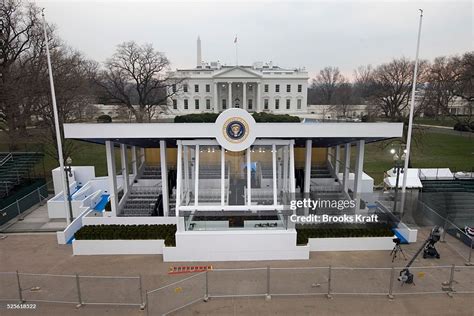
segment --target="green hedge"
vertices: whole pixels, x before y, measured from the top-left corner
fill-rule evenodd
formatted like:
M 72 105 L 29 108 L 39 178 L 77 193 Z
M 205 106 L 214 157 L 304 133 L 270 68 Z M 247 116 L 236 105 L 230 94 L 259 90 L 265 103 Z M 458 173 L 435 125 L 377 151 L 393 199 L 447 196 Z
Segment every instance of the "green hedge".
M 191 114 L 179 116 L 176 116 L 174 120 L 175 123 L 214 123 L 219 115 L 219 113 L 200 113 L 198 114 Z M 291 116 L 287 114 L 274 114 L 263 112 L 253 113 L 252 115 L 256 122 L 300 122 L 300 118 L 295 116 Z
M 108 115 L 107 115 L 103 114 L 105 115 L 101 115 L 97 118 L 97 122 L 100 123 L 110 123 L 112 122 L 112 118 Z
M 298 123 L 300 122 L 300 118 L 296 116 L 292 116 L 287 114 L 274 114 L 263 112 L 259 112 L 257 113 L 253 113 L 252 117 L 253 116 L 256 122 L 293 122 Z
M 216 120 L 219 114 L 217 113 L 201 113 L 197 114 L 192 114 L 177 116 L 174 118 L 174 122 L 177 123 L 214 123 Z
M 308 238 L 335 238 L 358 237 L 390 237 L 395 236 L 389 225 L 346 225 L 329 224 L 325 225 L 299 225 L 296 227 L 297 233 L 297 245 L 306 245 L 308 242 Z
M 175 241 L 176 225 L 172 224 L 167 225 L 92 225 L 84 226 L 76 232 L 74 236 L 76 240 L 139 240 L 162 239 L 164 240 L 166 246 L 175 246 Z

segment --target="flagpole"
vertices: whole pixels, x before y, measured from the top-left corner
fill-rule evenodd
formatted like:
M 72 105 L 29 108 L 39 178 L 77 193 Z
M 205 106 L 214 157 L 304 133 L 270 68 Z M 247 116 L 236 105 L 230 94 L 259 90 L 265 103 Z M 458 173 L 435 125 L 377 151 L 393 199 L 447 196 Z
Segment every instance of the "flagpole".
M 404 166 L 404 173 L 402 189 L 402 194 L 403 196 L 406 190 L 407 176 L 408 166 L 410 157 L 411 143 L 412 132 L 413 122 L 413 118 L 415 102 L 415 96 L 417 80 L 418 62 L 419 56 L 419 52 L 421 33 L 423 13 L 423 9 L 419 9 L 420 14 L 417 43 L 415 62 L 413 77 L 413 80 L 411 96 L 411 101 L 409 119 L 407 135 L 407 142 L 406 151 L 407 149 L 406 156 Z
M 235 47 L 236 62 L 236 66 L 238 66 L 238 38 L 236 34 L 235 37 L 235 41 L 234 39 Z
M 55 123 L 55 127 L 57 143 L 58 151 L 58 157 L 60 166 L 60 170 L 63 187 L 63 191 L 65 211 L 67 225 L 69 225 L 72 219 L 72 211 L 68 202 L 67 189 L 67 185 L 66 174 L 64 168 L 64 162 L 60 130 L 58 114 L 55 92 L 52 70 L 50 55 L 48 39 L 44 12 L 44 8 L 42 11 L 42 15 L 44 34 L 46 50 L 48 69 L 50 84 L 54 117 Z

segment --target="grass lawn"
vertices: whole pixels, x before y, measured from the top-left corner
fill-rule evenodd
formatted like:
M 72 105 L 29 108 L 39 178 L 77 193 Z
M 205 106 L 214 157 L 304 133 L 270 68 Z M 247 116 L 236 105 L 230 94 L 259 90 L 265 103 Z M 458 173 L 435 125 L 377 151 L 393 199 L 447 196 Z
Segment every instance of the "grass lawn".
M 467 171 L 474 168 L 474 138 L 470 138 L 454 135 L 425 132 L 418 136 L 416 143 L 412 147 L 411 163 L 414 168 L 450 168 L 454 171 L 463 170 Z M 393 166 L 392 156 L 389 152 L 391 145 L 383 148 L 384 142 L 366 144 L 365 150 L 364 171 L 374 178 L 376 184 L 380 184 L 383 179 L 383 173 Z M 75 141 L 78 145 L 80 149 L 71 156 L 73 160 L 73 165 L 94 165 L 97 177 L 107 175 L 105 146 L 89 143 L 79 141 Z M 44 167 L 47 178 L 51 178 L 51 170 L 58 166 L 57 162 L 50 156 L 45 156 Z M 38 149 L 38 142 L 32 138 L 19 144 L 22 150 L 28 150 L 33 151 Z M 8 151 L 8 149 L 5 138 L 0 133 L 0 151 Z M 118 149 L 116 149 L 116 166 L 118 171 L 120 168 L 120 154 Z M 355 151 L 353 148 L 351 161 L 353 167 L 355 162 Z M 38 171 L 42 173 L 43 166 L 38 166 Z
M 469 138 L 460 136 L 426 132 L 418 136 L 417 143 L 413 142 L 411 156 L 411 166 L 415 168 L 449 168 L 453 171 L 457 171 L 462 170 L 466 171 L 474 168 L 474 138 Z M 382 142 L 366 144 L 365 151 L 364 171 L 373 177 L 376 184 L 380 184 L 383 179 L 383 172 L 393 167 L 392 155 L 389 153 L 390 145 L 383 149 Z
M 454 127 L 454 125 L 458 122 L 449 116 L 442 116 L 438 118 L 438 119 L 426 117 L 418 117 L 414 118 L 414 123 L 418 124 L 422 124 L 438 126 Z M 458 117 L 462 120 L 464 118 L 461 116 Z

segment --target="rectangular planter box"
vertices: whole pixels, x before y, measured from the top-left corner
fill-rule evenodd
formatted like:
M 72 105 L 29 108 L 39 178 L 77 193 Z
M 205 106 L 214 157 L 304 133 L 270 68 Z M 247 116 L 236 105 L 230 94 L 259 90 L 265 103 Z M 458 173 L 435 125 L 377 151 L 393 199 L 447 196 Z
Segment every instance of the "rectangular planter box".
M 164 240 L 72 240 L 73 254 L 76 255 L 128 255 L 151 254 L 163 254 Z
M 362 237 L 340 238 L 308 238 L 308 244 L 311 251 L 354 251 L 377 250 L 391 250 L 394 246 L 393 239 L 395 236 L 391 237 Z

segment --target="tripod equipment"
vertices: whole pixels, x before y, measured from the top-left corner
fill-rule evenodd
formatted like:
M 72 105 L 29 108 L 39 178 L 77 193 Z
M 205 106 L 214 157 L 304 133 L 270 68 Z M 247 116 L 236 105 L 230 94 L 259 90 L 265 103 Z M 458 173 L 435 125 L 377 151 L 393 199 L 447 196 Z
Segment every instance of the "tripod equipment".
M 409 271 L 409 268 L 413 263 L 419 254 L 423 251 L 423 258 L 427 258 L 429 257 L 433 258 L 435 257 L 439 259 L 440 255 L 434 246 L 440 239 L 442 233 L 442 229 L 438 226 L 435 226 L 431 231 L 429 236 L 415 254 L 402 271 L 400 271 L 398 279 L 402 284 L 406 283 L 409 284 L 413 284 L 414 279 L 414 275 Z
M 401 242 L 400 238 L 394 238 L 393 241 L 395 244 L 395 245 L 390 254 L 392 257 L 392 261 L 393 263 L 396 258 L 398 253 L 400 252 L 403 256 L 406 261 L 407 259 L 407 258 L 403 250 L 400 245 L 401 243 Z

